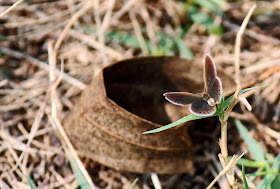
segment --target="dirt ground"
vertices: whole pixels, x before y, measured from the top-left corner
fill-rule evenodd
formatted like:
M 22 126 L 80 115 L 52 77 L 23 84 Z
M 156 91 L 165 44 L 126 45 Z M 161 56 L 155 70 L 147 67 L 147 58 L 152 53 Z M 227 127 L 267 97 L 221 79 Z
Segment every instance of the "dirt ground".
M 220 150 L 218 142 L 220 135 L 220 125 L 217 118 L 210 118 L 194 122 L 190 129 L 190 133 L 197 133 L 198 138 L 191 138 L 194 168 L 187 173 L 166 175 L 143 173 L 120 172 L 80 155 L 72 149 L 71 143 L 76 144 L 65 133 L 62 125 L 66 115 L 73 109 L 81 94 L 100 71 L 114 62 L 133 57 L 166 55 L 183 57 L 202 65 L 206 53 L 212 56 L 218 69 L 235 78 L 235 52 L 236 34 L 249 9 L 256 3 L 256 7 L 243 35 L 240 50 L 240 78 L 242 87 L 262 86 L 271 83 L 267 87 L 247 92 L 245 96 L 252 107 L 252 111 L 248 111 L 242 103 L 237 104 L 230 116 L 228 126 L 228 145 L 229 155 L 239 155 L 248 150 L 234 123 L 235 118 L 241 121 L 266 154 L 273 159 L 280 153 L 280 125 L 279 121 L 280 107 L 280 0 L 260 1 L 227 1 L 220 0 L 206 1 L 194 0 L 190 1 L 136 0 L 119 1 L 113 0 L 28 0 L 24 1 L 8 0 L 0 0 L 0 155 L 0 188 L 83 188 L 81 174 L 87 172 L 85 179 L 93 181 L 89 186 L 97 188 L 129 188 L 133 181 L 138 178 L 135 189 L 162 188 L 170 189 L 197 188 L 206 188 L 209 184 L 222 170 L 218 157 Z M 212 188 L 230 188 L 224 175 Z M 260 176 L 248 184 L 250 188 L 255 188 L 264 178 Z M 236 179 L 242 184 L 241 166 L 235 166 Z M 248 151 L 243 158 L 253 160 L 255 156 Z M 236 87 L 234 83 L 230 88 L 227 95 L 233 94 Z M 254 172 L 257 168 L 248 168 L 245 172 Z M 197 78 L 191 78 L 194 83 Z

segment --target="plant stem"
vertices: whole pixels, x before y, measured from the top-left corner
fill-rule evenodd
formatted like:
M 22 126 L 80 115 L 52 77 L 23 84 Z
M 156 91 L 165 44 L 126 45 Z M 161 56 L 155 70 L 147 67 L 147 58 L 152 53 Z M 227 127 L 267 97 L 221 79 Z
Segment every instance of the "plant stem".
M 220 120 L 221 124 L 221 136 L 220 143 L 221 153 L 226 164 L 228 163 L 228 155 L 227 140 L 227 122 L 224 122 L 224 120 Z
M 219 116 L 219 118 L 221 125 L 221 137 L 219 142 L 220 146 L 221 152 L 219 155 L 219 157 L 222 167 L 225 168 L 228 164 L 229 163 L 228 158 L 227 138 L 227 121 L 224 120 L 223 116 Z M 234 176 L 234 171 L 230 168 L 228 172 L 227 171 L 226 176 L 232 188 L 235 189 L 237 188 Z

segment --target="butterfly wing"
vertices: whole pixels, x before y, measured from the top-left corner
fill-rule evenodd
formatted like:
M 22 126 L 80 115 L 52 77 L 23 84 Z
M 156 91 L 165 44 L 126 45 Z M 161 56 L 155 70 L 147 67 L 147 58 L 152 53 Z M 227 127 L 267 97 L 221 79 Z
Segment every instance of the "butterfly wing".
M 204 91 L 209 94 L 209 91 L 211 91 L 211 89 L 215 81 L 216 77 L 217 74 L 215 65 L 213 59 L 208 55 L 205 56 L 204 74 Z
M 199 101 L 191 104 L 193 105 L 190 106 L 190 110 L 192 114 L 199 116 L 209 116 L 213 115 L 216 111 L 216 107 L 214 106 L 210 106 L 205 100 L 201 100 L 203 101 Z
M 168 92 L 163 94 L 168 101 L 176 105 L 183 106 L 185 106 L 191 103 L 197 102 L 203 100 L 203 96 L 200 94 L 196 94 L 185 92 Z
M 210 91 L 209 92 L 210 97 L 214 99 L 216 104 L 219 104 L 221 100 L 222 96 L 222 83 L 219 77 L 216 77 L 216 78 L 212 87 Z

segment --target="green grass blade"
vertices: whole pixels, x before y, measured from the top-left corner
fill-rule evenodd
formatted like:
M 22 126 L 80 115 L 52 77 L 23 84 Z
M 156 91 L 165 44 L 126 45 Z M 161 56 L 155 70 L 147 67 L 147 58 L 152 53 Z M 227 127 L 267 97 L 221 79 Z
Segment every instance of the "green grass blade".
M 279 157 L 273 159 L 273 164 L 271 168 L 267 162 L 266 170 L 262 172 L 258 172 L 259 175 L 264 175 L 262 181 L 257 185 L 256 189 L 275 189 L 271 187 L 274 181 L 277 177 L 278 171 L 274 168 L 279 168 L 279 162 L 277 162 Z
M 116 41 L 123 44 L 127 45 L 131 47 L 138 48 L 140 49 L 141 47 L 137 37 L 136 36 L 136 35 L 126 33 L 119 31 L 114 31 L 116 32 L 111 32 L 105 35 L 105 37 L 109 39 L 109 40 Z M 147 48 L 149 51 L 150 53 L 151 47 L 150 41 L 144 39 L 145 44 Z
M 70 165 L 72 169 L 73 173 L 74 173 L 77 180 L 81 189 L 90 189 L 90 186 L 87 182 L 84 176 L 80 170 L 79 170 L 74 161 L 70 160 Z
M 256 188 L 257 189 L 271 189 L 269 188 L 274 189 L 271 186 L 276 177 L 277 176 L 275 172 L 267 172 L 264 177 L 262 181 L 260 182 Z
M 274 189 L 279 189 L 280 187 L 280 176 L 277 176 L 271 185 L 271 188 Z
M 132 189 L 134 185 L 138 182 L 138 178 L 137 177 L 129 187 L 128 189 Z
M 201 10 L 195 7 L 190 7 L 188 12 L 188 16 L 190 17 L 193 22 L 203 25 L 208 30 L 213 26 L 214 22 L 210 15 L 206 13 L 199 11 Z
M 36 187 L 32 179 L 28 176 L 26 176 L 27 181 L 31 189 L 36 189 Z
M 242 175 L 245 189 L 249 189 L 249 187 L 246 179 L 245 172 L 244 164 L 242 162 Z
M 266 161 L 254 161 L 242 158 L 240 158 L 237 163 L 239 165 L 244 165 L 245 167 L 256 168 L 263 168 L 263 170 L 266 166 Z
M 235 119 L 234 121 L 240 134 L 240 135 L 246 144 L 250 153 L 251 153 L 256 161 L 264 161 L 265 159 L 265 154 L 261 147 L 254 138 L 251 137 L 248 131 L 244 125 L 242 124 L 240 120 Z
M 189 115 L 184 117 L 174 122 L 164 126 L 148 131 L 147 131 L 142 134 L 148 134 L 160 132 L 174 127 L 183 123 L 193 120 L 195 120 L 205 118 L 210 116 L 198 116 L 191 114 Z
M 209 0 L 215 3 L 220 6 L 224 5 L 225 4 L 225 0 Z
M 197 0 L 195 1 L 201 5 L 201 7 L 204 7 L 211 11 L 217 15 L 222 15 L 222 12 L 221 7 L 217 6 L 219 5 L 217 4 L 213 1 L 209 0 Z
M 278 173 L 280 173 L 280 153 L 275 159 L 273 163 L 273 169 Z
M 210 29 L 209 33 L 210 31 L 210 33 L 215 35 L 220 36 L 224 33 L 223 27 L 221 26 L 215 26 L 213 25 Z
M 270 85 L 270 83 L 262 86 L 258 86 L 244 89 L 239 92 L 239 94 L 241 94 L 248 91 L 255 89 L 262 88 L 266 87 Z M 225 100 L 224 105 L 224 111 L 226 109 L 233 99 L 234 95 L 234 94 L 230 96 L 230 97 Z
M 178 48 L 180 56 L 184 57 L 188 59 L 193 59 L 194 57 L 194 56 L 191 50 L 186 44 L 184 40 L 182 39 L 177 38 L 176 40 L 175 38 L 175 42 Z
M 275 175 L 276 172 L 274 171 L 260 171 L 262 172 L 258 172 L 246 174 L 248 176 L 265 176 L 271 174 Z
M 280 171 L 280 153 L 275 159 L 273 164 L 273 168 L 276 172 L 276 175 L 279 175 Z M 271 185 L 273 189 L 274 188 L 280 188 L 280 176 L 277 176 L 273 181 Z

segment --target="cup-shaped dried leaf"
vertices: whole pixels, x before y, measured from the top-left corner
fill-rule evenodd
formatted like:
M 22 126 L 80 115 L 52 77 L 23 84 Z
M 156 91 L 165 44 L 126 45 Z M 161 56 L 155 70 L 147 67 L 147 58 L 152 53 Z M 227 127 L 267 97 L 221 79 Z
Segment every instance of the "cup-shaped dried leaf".
M 186 91 L 195 93 L 203 90 L 203 67 L 181 58 L 175 57 L 144 57 L 125 60 L 117 62 L 105 68 L 94 78 L 92 82 L 82 94 L 81 99 L 71 111 L 65 119 L 64 123 L 64 127 L 70 139 L 81 155 L 91 158 L 100 163 L 118 170 L 141 173 L 156 172 L 160 174 L 170 174 L 187 172 L 192 173 L 193 169 L 189 147 L 186 142 L 188 139 L 187 127 L 179 127 L 155 134 L 151 135 L 142 135 L 144 131 L 151 130 L 174 121 L 179 118 L 189 114 L 188 108 L 173 105 L 166 101 L 162 94 L 168 91 Z M 234 83 L 233 79 L 218 70 L 218 74 L 223 82 L 226 90 Z

